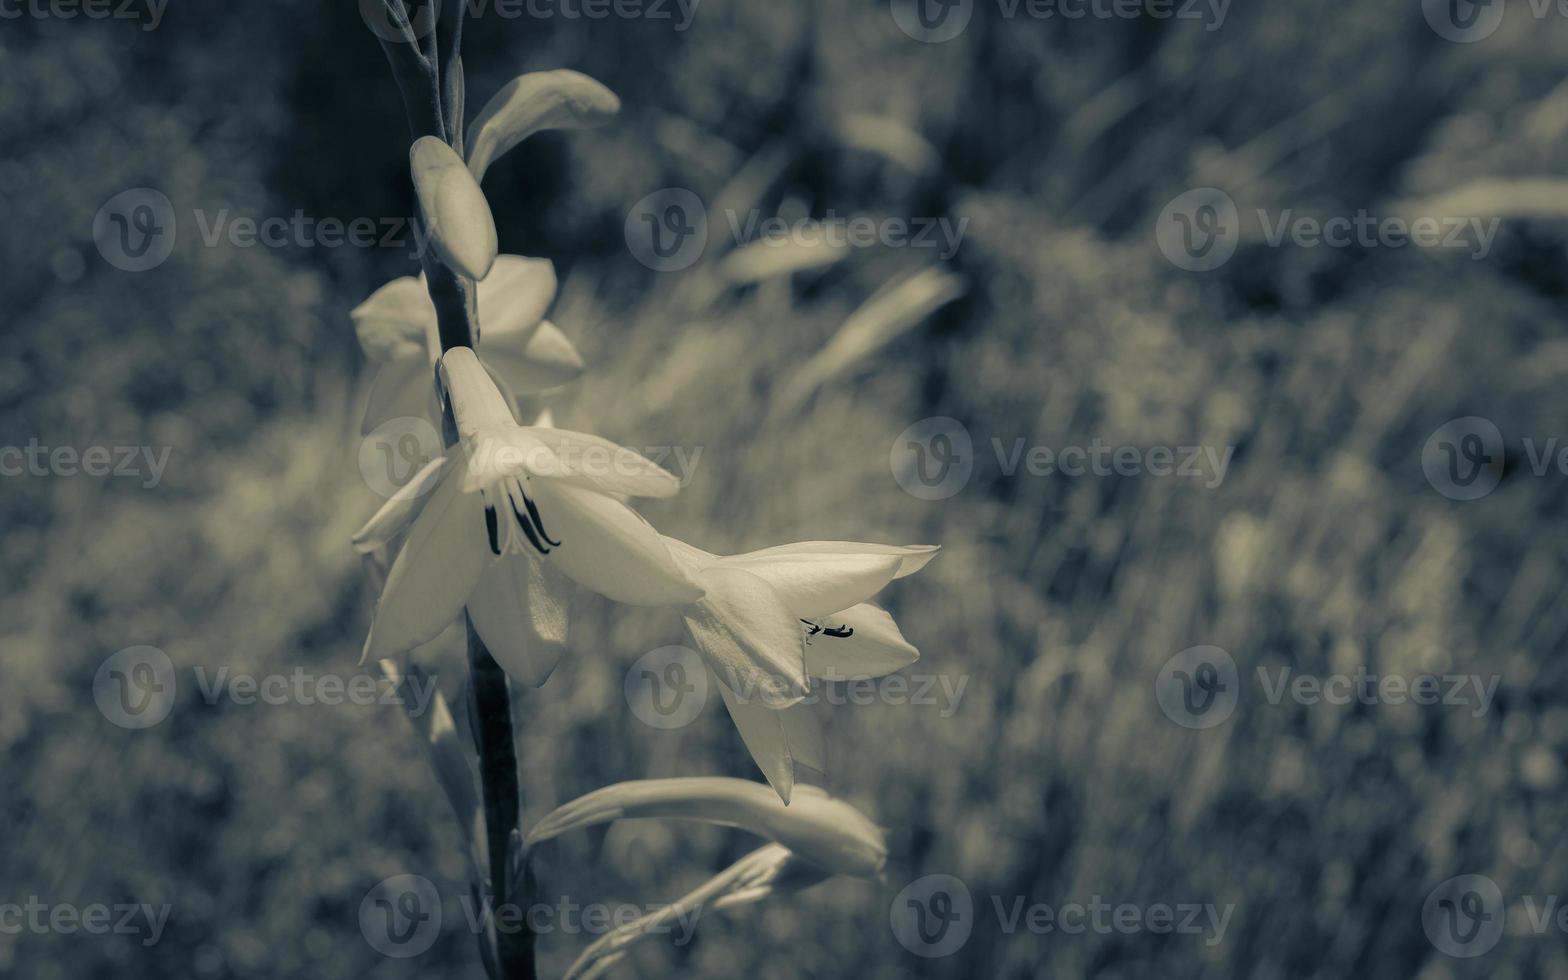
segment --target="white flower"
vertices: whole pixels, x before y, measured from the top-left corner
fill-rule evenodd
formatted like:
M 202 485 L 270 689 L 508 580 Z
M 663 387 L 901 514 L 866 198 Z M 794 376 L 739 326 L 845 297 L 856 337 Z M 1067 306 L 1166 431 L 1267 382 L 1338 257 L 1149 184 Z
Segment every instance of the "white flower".
M 838 541 L 799 542 L 733 556 L 716 556 L 669 537 L 664 539 L 706 594 L 682 609 L 686 626 L 701 655 L 719 680 L 720 693 L 751 754 L 783 801 L 790 801 L 796 761 L 820 771 L 824 766 L 820 735 L 797 706 L 809 692 L 809 678 L 844 680 L 881 676 L 916 661 L 919 652 L 905 640 L 889 615 L 867 601 L 892 580 L 915 573 L 936 555 L 939 546 L 900 546 Z
M 441 372 L 462 445 L 431 464 L 386 504 L 354 538 L 361 551 L 381 549 L 406 530 L 406 538 L 389 572 L 365 648 L 366 657 L 393 657 L 434 638 L 467 607 L 476 629 L 501 666 L 529 683 L 543 683 L 565 639 L 562 586 L 549 580 L 557 573 L 619 602 L 638 605 L 677 605 L 700 600 L 703 590 L 673 558 L 659 533 L 614 495 L 668 497 L 678 491 L 677 479 L 641 455 L 595 436 L 558 429 L 518 426 L 504 397 L 470 348 L 453 348 L 442 357 Z
M 477 284 L 478 319 L 483 325 L 477 351 L 508 400 L 567 383 L 583 373 L 583 360 L 567 336 L 544 316 L 556 293 L 556 278 L 550 261 L 502 254 L 487 277 Z M 434 371 L 439 354 L 436 312 L 422 276 L 397 278 L 376 291 L 351 313 L 358 338 L 367 357 L 380 365 L 373 384 L 361 432 L 368 433 L 390 419 L 408 416 L 436 418 Z

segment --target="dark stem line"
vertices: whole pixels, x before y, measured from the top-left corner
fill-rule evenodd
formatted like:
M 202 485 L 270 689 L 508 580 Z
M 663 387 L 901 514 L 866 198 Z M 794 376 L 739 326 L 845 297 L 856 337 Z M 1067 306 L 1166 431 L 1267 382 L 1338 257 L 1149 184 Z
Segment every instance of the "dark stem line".
M 527 908 L 536 887 L 530 868 L 515 876 L 511 874 L 511 840 L 519 835 L 521 796 L 508 677 L 482 642 L 465 612 L 471 700 L 471 723 L 479 764 L 489 879 L 488 888 L 492 912 L 503 907 Z M 443 118 L 443 71 L 461 72 L 460 47 L 462 14 L 443 24 L 448 35 L 444 46 L 439 38 L 432 39 L 430 56 L 423 55 L 416 44 L 381 41 L 402 95 L 413 137 L 462 138 L 460 125 L 448 133 Z M 442 352 L 458 346 L 475 347 L 479 337 L 476 284 L 456 274 L 424 249 L 420 257 L 436 312 Z M 534 934 L 524 918 L 521 929 L 493 929 L 479 940 L 496 955 L 484 957 L 488 968 L 493 961 L 499 980 L 535 980 Z M 443 425 L 449 449 L 455 441 L 455 427 L 448 402 L 443 398 Z M 453 109 L 462 112 L 460 95 Z
M 511 841 L 520 819 L 520 798 L 508 676 L 492 657 L 465 615 L 469 657 L 473 732 L 479 756 L 490 880 L 489 890 L 495 907 L 522 905 L 523 895 L 511 895 Z M 496 930 L 495 939 L 501 975 L 509 980 L 534 980 L 534 934 L 525 926 L 515 931 Z

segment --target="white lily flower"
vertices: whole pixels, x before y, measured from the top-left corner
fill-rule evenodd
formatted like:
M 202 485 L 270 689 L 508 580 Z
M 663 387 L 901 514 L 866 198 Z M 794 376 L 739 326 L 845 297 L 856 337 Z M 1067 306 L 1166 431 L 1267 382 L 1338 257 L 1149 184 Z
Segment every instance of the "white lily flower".
M 556 293 L 557 281 L 550 261 L 504 254 L 497 259 L 489 275 L 477 284 L 478 317 L 483 326 L 477 350 L 484 364 L 509 399 L 568 383 L 585 369 L 580 355 L 567 336 L 544 316 Z M 422 276 L 397 278 L 376 291 L 351 313 L 359 340 L 369 360 L 379 363 L 361 430 L 367 434 L 390 419 L 408 416 L 436 418 L 434 371 L 439 354 L 437 314 Z
M 365 648 L 367 658 L 393 657 L 434 638 L 467 607 L 476 629 L 503 667 L 527 683 L 543 683 L 564 645 L 565 608 L 559 574 L 619 602 L 637 605 L 681 605 L 699 600 L 704 591 L 674 559 L 653 526 L 611 494 L 667 498 L 678 490 L 678 480 L 645 457 L 595 436 L 560 429 L 518 426 L 504 397 L 470 348 L 454 348 L 443 356 L 440 367 L 462 445 L 428 467 L 382 507 L 354 540 L 363 552 L 381 548 L 406 531 L 406 538 L 390 569 Z
M 732 556 L 717 556 L 675 539 L 664 538 L 706 594 L 683 609 L 686 626 L 703 659 L 720 681 L 719 692 L 748 749 L 779 796 L 788 803 L 793 785 L 795 762 L 822 771 L 824 754 L 820 736 L 798 706 L 809 691 L 810 678 L 835 679 L 882 676 L 915 661 L 919 652 L 905 641 L 890 616 L 867 601 L 891 581 L 915 573 L 936 555 L 939 546 L 900 546 L 838 541 L 799 542 Z

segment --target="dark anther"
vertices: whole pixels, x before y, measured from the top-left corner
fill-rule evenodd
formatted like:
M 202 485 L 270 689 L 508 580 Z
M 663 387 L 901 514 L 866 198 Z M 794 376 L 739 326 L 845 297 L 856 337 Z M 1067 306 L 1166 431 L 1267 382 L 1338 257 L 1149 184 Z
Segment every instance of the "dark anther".
M 518 523 L 531 544 L 541 555 L 548 555 L 550 550 L 541 543 L 530 520 L 518 511 L 514 503 L 512 508 Z
M 553 547 L 559 547 L 562 542 L 551 539 L 543 525 L 542 520 L 535 504 L 525 493 L 524 496 L 525 505 L 537 528 L 540 535 L 544 541 Z
M 498 519 L 495 509 L 490 506 L 485 506 L 485 517 L 490 550 L 496 555 L 500 555 L 501 551 L 498 538 Z

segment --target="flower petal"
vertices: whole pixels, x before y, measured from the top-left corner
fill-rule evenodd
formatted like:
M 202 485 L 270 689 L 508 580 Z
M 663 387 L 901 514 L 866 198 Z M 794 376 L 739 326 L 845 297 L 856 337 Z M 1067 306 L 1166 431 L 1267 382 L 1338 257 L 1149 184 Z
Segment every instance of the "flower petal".
M 776 589 L 793 615 L 803 619 L 813 619 L 869 599 L 895 578 L 903 560 L 897 554 L 826 552 L 804 549 L 792 551 L 775 548 L 766 553 L 751 553 L 720 559 L 725 567 L 743 569 L 765 580 Z
M 906 667 L 918 660 L 920 652 L 905 639 L 891 616 L 884 610 L 870 603 L 860 603 L 847 610 L 822 618 L 819 624 L 834 629 L 833 633 L 823 631 L 806 636 L 806 660 L 808 672 L 814 678 L 830 680 L 857 680 L 881 677 Z M 837 635 L 848 630 L 848 636 Z
M 544 535 L 561 543 L 552 547 L 546 559 L 579 584 L 621 603 L 650 606 L 683 605 L 702 597 L 702 588 L 675 562 L 656 530 L 642 517 L 622 503 L 603 494 L 555 479 L 531 478 L 524 484 L 537 505 Z
M 553 265 L 548 259 L 509 255 L 498 255 L 489 275 L 477 285 L 477 302 L 482 329 L 479 349 L 482 354 L 489 354 L 491 342 L 506 337 L 519 337 L 524 344 L 533 330 L 539 326 L 556 294 L 557 281 Z
M 564 580 L 533 556 L 507 554 L 487 567 L 466 604 L 474 627 L 498 663 L 517 681 L 535 687 L 544 685 L 566 651 L 567 606 Z
M 598 436 L 564 429 L 528 429 L 530 435 L 549 447 L 562 465 L 561 475 L 568 482 L 607 493 L 668 499 L 678 493 L 680 484 L 677 478 L 639 453 Z
M 369 554 L 387 546 L 396 536 L 407 529 L 424 507 L 429 493 L 437 486 L 447 467 L 448 461 L 455 457 L 443 456 L 431 461 L 404 485 L 397 490 L 352 538 L 355 550 L 362 554 Z
M 902 563 L 894 578 L 903 578 L 920 570 L 940 552 L 941 545 L 890 545 L 864 542 L 842 541 L 808 541 L 780 545 L 735 556 L 748 559 L 755 558 L 817 554 L 862 555 L 897 555 Z
M 727 709 L 750 754 L 782 801 L 788 805 L 794 786 L 794 762 L 785 732 L 782 717 L 783 712 L 775 711 L 756 703 L 743 701 L 720 682 L 719 689 Z
M 490 559 L 482 510 L 477 501 L 462 494 L 459 466 L 446 469 L 409 531 L 408 538 L 392 566 L 377 607 L 365 650 L 366 658 L 375 659 L 398 655 L 437 636 L 459 615 Z
M 502 87 L 479 112 L 469 129 L 466 155 L 476 180 L 481 180 L 492 162 L 532 134 L 545 129 L 581 129 L 602 125 L 619 111 L 620 101 L 609 89 L 590 77 L 567 69 L 525 73 Z
M 413 277 L 400 277 L 381 287 L 351 312 L 358 339 L 367 357 L 373 362 L 384 362 L 397 357 L 417 356 L 424 360 L 429 357 L 429 339 L 436 329 L 435 311 L 424 283 Z
M 451 404 L 458 432 L 466 440 L 476 439 L 481 431 L 499 427 L 516 428 L 516 421 L 507 400 L 471 348 L 454 347 L 444 353 L 440 362 L 440 373 L 447 396 Z
M 826 773 L 827 748 L 825 734 L 821 725 L 813 714 L 809 705 L 799 704 L 776 713 L 780 718 L 791 755 L 796 764 L 812 769 L 819 773 Z
M 803 654 L 803 636 L 800 625 L 774 589 L 764 580 L 743 570 L 718 565 L 699 572 L 696 577 L 706 594 L 682 611 L 686 626 L 704 659 L 726 687 L 742 701 L 777 711 L 800 701 L 808 691 Z
M 432 420 L 438 417 L 439 408 L 436 398 L 430 367 L 425 357 L 397 357 L 381 365 L 373 382 L 362 424 L 362 435 L 367 435 L 386 422 L 397 418 L 412 417 Z
M 481 358 L 517 394 L 526 395 L 565 384 L 580 376 L 585 368 L 581 355 L 562 331 L 549 321 L 542 321 L 531 330 L 497 335 L 486 329 L 480 347 Z

